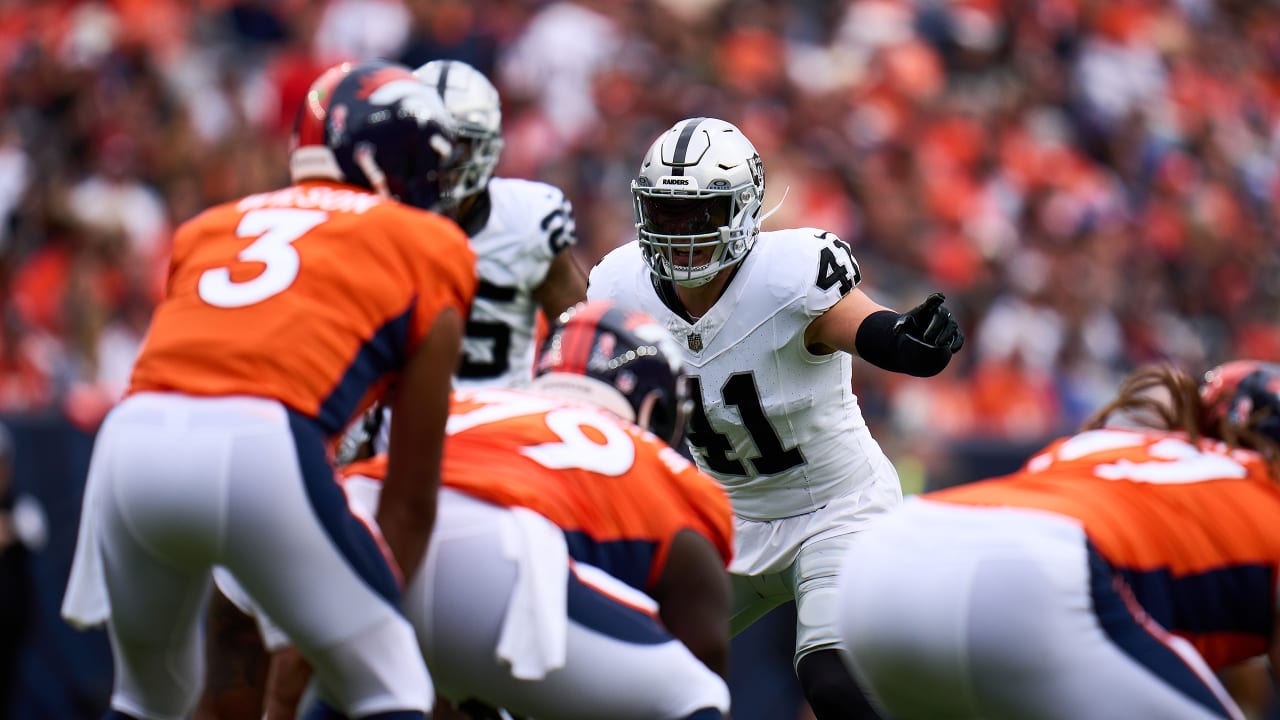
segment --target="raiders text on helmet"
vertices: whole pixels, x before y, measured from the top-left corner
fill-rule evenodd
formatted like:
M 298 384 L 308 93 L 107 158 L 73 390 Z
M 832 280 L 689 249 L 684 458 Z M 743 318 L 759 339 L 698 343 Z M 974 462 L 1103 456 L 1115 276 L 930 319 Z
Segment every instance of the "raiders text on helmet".
M 642 254 L 653 274 L 686 286 L 699 286 L 711 280 L 718 272 L 743 260 L 760 231 L 761 207 L 765 191 L 763 165 L 753 145 L 733 124 L 714 118 L 691 118 L 678 122 L 652 144 L 632 185 L 635 219 Z

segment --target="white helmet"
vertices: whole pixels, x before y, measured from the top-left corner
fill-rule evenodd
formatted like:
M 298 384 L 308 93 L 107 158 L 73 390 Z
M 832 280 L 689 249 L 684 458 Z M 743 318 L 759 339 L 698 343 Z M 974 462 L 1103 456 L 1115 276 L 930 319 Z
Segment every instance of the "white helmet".
M 760 216 L 765 187 L 763 165 L 752 143 L 733 124 L 714 118 L 691 118 L 680 121 L 657 138 L 646 154 L 638 175 L 631 184 L 637 232 L 642 253 L 652 274 L 691 288 L 707 283 L 722 270 L 741 261 L 753 245 L 760 230 Z
M 483 74 L 465 62 L 454 60 L 434 60 L 423 65 L 413 73 L 418 79 L 435 88 L 442 98 L 445 106 L 458 124 L 457 135 L 463 146 L 460 174 L 456 187 L 445 202 L 455 205 L 461 200 L 484 190 L 496 167 L 504 142 L 502 138 L 500 97 L 497 90 Z

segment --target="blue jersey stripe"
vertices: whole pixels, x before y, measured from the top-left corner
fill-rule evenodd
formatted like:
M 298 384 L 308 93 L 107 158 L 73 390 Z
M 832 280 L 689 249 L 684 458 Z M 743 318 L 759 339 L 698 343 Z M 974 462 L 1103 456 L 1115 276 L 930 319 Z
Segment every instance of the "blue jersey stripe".
M 360 401 L 374 383 L 388 373 L 400 370 L 407 361 L 406 342 L 411 321 L 417 301 L 416 297 L 404 312 L 384 323 L 360 349 L 342 377 L 329 395 L 320 405 L 316 420 L 322 429 L 331 436 L 342 431 L 355 413 Z
M 1232 716 L 1205 682 L 1177 653 L 1152 634 L 1133 614 L 1117 586 L 1116 575 L 1110 565 L 1091 545 L 1089 551 L 1090 587 L 1095 613 L 1103 631 L 1114 644 L 1129 656 L 1183 694 L 1219 717 L 1228 718 Z
M 1276 579 L 1270 566 L 1258 564 L 1242 564 L 1175 578 L 1167 568 L 1145 571 L 1117 568 L 1139 603 L 1153 619 L 1166 629 L 1193 634 L 1224 632 L 1249 634 L 1269 638 L 1275 622 L 1271 602 Z
M 333 468 L 328 464 L 325 437 L 313 420 L 290 409 L 288 418 L 307 495 L 312 509 L 328 536 L 355 572 L 379 595 L 398 607 L 400 590 L 394 574 L 380 547 L 366 526 L 352 514 L 343 490 L 336 481 Z
M 582 582 L 571 571 L 568 578 L 567 613 L 571 621 L 607 636 L 633 644 L 652 645 L 662 644 L 673 640 L 672 636 L 651 616 L 619 601 Z
M 647 591 L 649 575 L 657 548 L 657 542 L 648 540 L 618 540 L 598 542 L 584 532 L 566 530 L 565 534 L 570 556 L 576 561 L 583 562 L 599 568 L 614 577 L 643 592 Z

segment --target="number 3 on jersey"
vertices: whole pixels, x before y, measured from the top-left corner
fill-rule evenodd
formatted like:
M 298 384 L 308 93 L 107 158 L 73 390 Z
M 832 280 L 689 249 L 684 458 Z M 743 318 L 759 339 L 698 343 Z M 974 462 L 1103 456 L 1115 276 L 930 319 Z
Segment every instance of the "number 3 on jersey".
M 229 266 L 206 270 L 200 277 L 197 290 L 201 299 L 213 306 L 225 308 L 237 308 L 256 304 L 284 291 L 294 282 L 300 267 L 300 258 L 293 243 L 328 218 L 328 213 L 317 210 L 284 208 L 252 210 L 244 215 L 236 229 L 237 236 L 243 238 L 258 238 L 236 256 L 236 262 L 260 262 L 266 266 L 260 274 L 248 280 L 238 281 L 232 279 Z

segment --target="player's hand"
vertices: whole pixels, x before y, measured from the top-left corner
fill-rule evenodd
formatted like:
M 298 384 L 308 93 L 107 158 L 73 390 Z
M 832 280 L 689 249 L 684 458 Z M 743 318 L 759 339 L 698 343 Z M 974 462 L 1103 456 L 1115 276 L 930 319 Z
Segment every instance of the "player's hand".
M 964 343 L 964 336 L 952 314 L 944 305 L 945 295 L 939 292 L 934 292 L 925 301 L 911 310 L 900 315 L 894 325 L 894 332 L 931 349 L 945 350 L 949 353 L 954 353 L 960 350 Z

